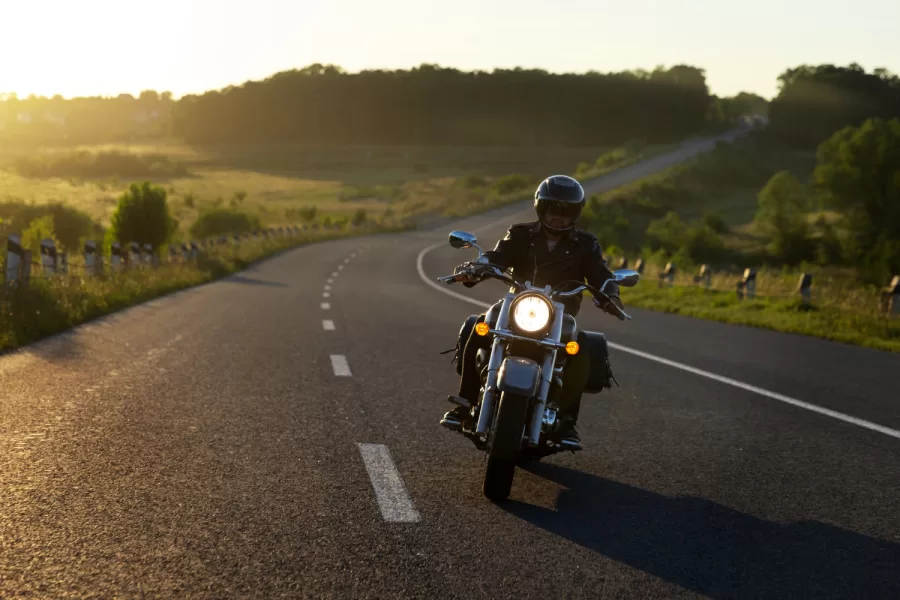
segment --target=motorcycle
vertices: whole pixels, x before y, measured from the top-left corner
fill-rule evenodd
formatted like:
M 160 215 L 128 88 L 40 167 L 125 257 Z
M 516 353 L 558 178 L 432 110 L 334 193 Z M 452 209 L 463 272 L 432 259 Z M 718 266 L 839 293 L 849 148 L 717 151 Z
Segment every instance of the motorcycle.
M 548 403 L 553 385 L 561 387 L 567 359 L 583 351 L 576 339 L 577 325 L 574 317 L 565 313 L 561 300 L 587 291 L 600 301 L 610 300 L 604 291 L 611 281 L 625 287 L 635 286 L 641 277 L 635 270 L 619 269 L 598 289 L 582 281 L 565 281 L 556 286 L 534 287 L 530 281 L 520 282 L 513 275 L 486 261 L 474 235 L 463 231 L 452 231 L 449 236 L 449 244 L 456 249 L 476 248 L 479 256 L 460 271 L 436 279 L 449 285 L 473 276 L 497 279 L 511 286 L 510 292 L 488 310 L 483 321 L 474 325 L 475 334 L 491 339 L 491 350 L 479 349 L 475 360 L 481 381 L 479 396 L 469 413 L 474 429 L 464 423 L 442 421 L 442 425 L 461 433 L 487 454 L 482 493 L 493 501 L 505 501 L 510 493 L 517 465 L 564 451 L 576 451 L 564 440 L 555 439 L 558 407 Z M 451 396 L 450 401 L 468 407 L 464 399 Z M 616 306 L 623 320 L 630 320 L 631 316 Z M 576 288 L 566 291 L 558 289 L 573 283 Z M 600 391 L 585 389 L 585 393 Z

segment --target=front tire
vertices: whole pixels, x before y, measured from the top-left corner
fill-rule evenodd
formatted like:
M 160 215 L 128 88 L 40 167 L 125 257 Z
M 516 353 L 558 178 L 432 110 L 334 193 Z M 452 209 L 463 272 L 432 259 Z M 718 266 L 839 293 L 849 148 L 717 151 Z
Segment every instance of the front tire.
M 506 501 L 510 493 L 516 466 L 519 460 L 528 409 L 528 397 L 502 393 L 497 407 L 491 432 L 483 484 L 483 495 L 494 502 Z

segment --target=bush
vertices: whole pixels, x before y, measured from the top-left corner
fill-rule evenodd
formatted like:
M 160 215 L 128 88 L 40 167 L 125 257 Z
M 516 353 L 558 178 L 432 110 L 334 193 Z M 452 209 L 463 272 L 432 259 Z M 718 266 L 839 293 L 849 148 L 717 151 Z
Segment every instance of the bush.
M 818 236 L 816 243 L 816 248 L 817 262 L 821 265 L 836 265 L 842 263 L 842 249 L 840 240 L 835 230 L 827 221 L 824 216 L 820 216 L 816 221 L 814 228 Z
M 711 264 L 721 262 L 725 254 L 725 246 L 723 241 L 716 231 L 707 225 L 703 224 L 691 228 L 687 231 L 685 244 L 684 248 L 691 260 L 697 263 L 706 263 Z
M 316 206 L 303 206 L 305 207 L 293 208 L 289 208 L 285 210 L 285 216 L 290 222 L 299 219 L 308 222 L 314 221 L 318 213 L 318 210 Z
M 724 234 L 728 232 L 729 228 L 722 214 L 716 211 L 711 211 L 703 214 L 703 224 L 711 229 L 715 232 L 720 234 Z
M 205 238 L 229 234 L 239 234 L 256 230 L 262 225 L 258 216 L 230 209 L 217 208 L 201 214 L 190 228 L 190 234 L 196 238 Z
M 594 167 L 599 168 L 606 168 L 614 166 L 626 160 L 627 156 L 627 153 L 625 149 L 616 149 L 605 153 L 596 159 Z
M 102 235 L 102 229 L 100 225 L 92 220 L 90 216 L 76 208 L 59 203 L 55 203 L 47 205 L 29 205 L 19 201 L 14 201 L 0 204 L 0 215 L 7 224 L 7 229 L 12 232 L 21 232 L 36 219 L 45 216 L 52 216 L 52 226 L 59 243 L 66 249 L 70 251 L 77 251 L 83 239 Z
M 685 245 L 687 230 L 679 215 L 673 211 L 669 211 L 664 218 L 655 220 L 650 223 L 646 231 L 646 235 L 650 239 L 653 249 L 661 248 L 668 253 L 673 253 L 678 249 Z
M 471 190 L 486 187 L 487 183 L 484 177 L 470 174 L 457 178 L 454 183 L 455 186 Z
M 56 239 L 54 234 L 53 219 L 51 215 L 46 215 L 35 219 L 26 227 L 21 236 L 21 244 L 23 248 L 31 251 L 33 255 L 32 261 L 38 261 L 40 256 L 40 244 L 43 239 L 53 239 L 56 243 Z
M 120 243 L 136 242 L 140 244 L 151 244 L 154 248 L 158 248 L 168 241 L 177 228 L 177 222 L 171 217 L 167 202 L 167 195 L 165 189 L 145 181 L 141 184 L 132 184 L 126 192 L 120 197 L 117 208 L 111 220 L 115 239 Z
M 363 224 L 367 221 L 367 210 L 360 208 L 355 213 L 351 221 L 354 225 L 359 226 Z
M 500 177 L 491 184 L 491 192 L 497 195 L 506 195 L 521 191 L 529 187 L 531 183 L 531 178 L 522 174 L 511 174 Z

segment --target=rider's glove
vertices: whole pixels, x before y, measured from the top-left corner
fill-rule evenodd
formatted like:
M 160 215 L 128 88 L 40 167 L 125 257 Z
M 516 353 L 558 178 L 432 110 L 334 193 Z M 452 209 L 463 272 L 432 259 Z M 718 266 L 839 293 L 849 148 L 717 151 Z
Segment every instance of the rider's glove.
M 460 281 L 467 287 L 472 287 L 481 281 L 481 273 L 482 269 L 478 265 L 471 262 L 466 262 L 456 267 L 453 274 L 461 276 Z
M 594 298 L 593 301 L 595 305 L 605 312 L 614 316 L 615 316 L 621 320 L 625 320 L 625 318 L 615 307 L 624 310 L 624 306 L 619 296 L 619 291 L 618 286 L 614 283 L 610 283 L 607 287 L 606 295 L 609 297 L 609 301 Z

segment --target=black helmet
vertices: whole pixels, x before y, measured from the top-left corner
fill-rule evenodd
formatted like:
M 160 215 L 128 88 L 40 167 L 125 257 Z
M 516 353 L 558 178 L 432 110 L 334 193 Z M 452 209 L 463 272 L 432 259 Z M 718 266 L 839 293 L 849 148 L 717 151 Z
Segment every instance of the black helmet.
M 583 188 L 576 179 L 564 175 L 554 175 L 542 181 L 535 193 L 534 206 L 541 224 L 550 231 L 557 234 L 561 234 L 574 228 L 575 224 L 580 215 L 585 204 L 585 196 Z M 564 214 L 573 218 L 572 223 L 568 228 L 560 229 L 549 226 L 545 219 L 548 211 L 551 207 Z

